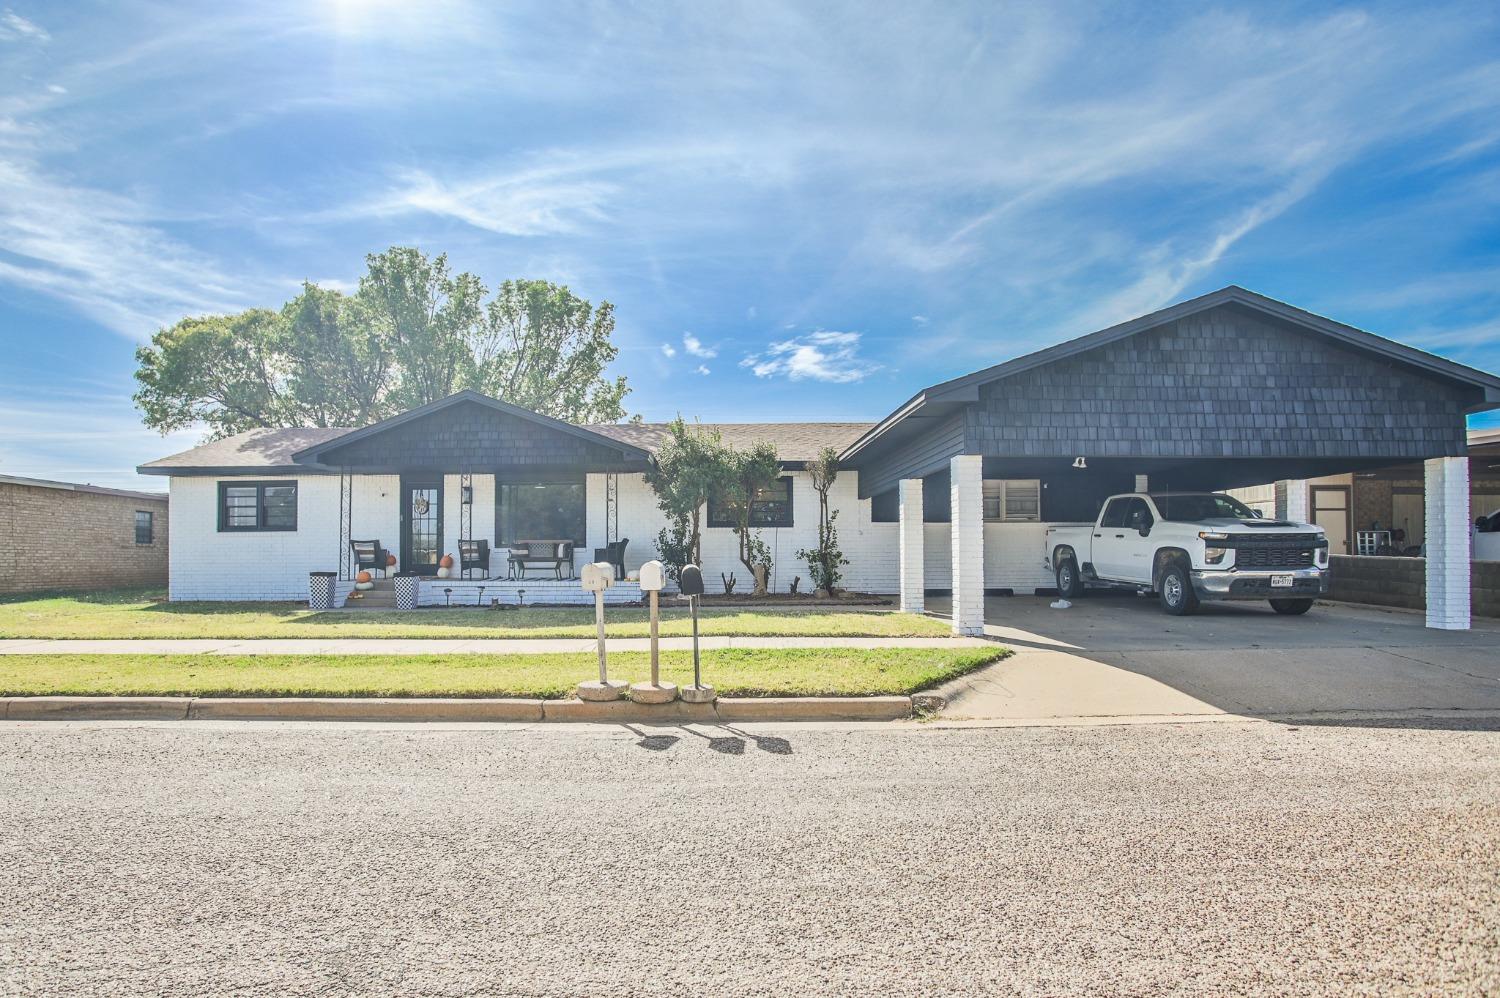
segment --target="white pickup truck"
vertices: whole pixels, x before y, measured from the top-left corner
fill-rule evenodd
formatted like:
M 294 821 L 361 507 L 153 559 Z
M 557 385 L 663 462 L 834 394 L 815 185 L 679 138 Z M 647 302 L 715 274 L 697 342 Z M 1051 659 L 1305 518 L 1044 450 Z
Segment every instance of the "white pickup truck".
M 1076 599 L 1090 586 L 1122 587 L 1157 593 L 1164 611 L 1175 616 L 1194 612 L 1200 600 L 1267 599 L 1278 614 L 1302 614 L 1309 610 L 1317 596 L 1327 593 L 1329 581 L 1328 543 L 1322 530 L 1313 525 L 1264 519 L 1231 496 L 1215 493 L 1132 493 L 1109 497 L 1094 524 L 1053 526 L 1046 531 L 1044 562 L 1055 574 L 1060 595 Z

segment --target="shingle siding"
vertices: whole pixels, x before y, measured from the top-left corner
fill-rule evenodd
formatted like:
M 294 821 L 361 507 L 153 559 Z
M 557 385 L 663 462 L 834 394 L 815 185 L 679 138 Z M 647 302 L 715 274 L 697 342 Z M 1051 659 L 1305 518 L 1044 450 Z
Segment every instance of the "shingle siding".
M 1018 456 L 1176 457 L 1187 458 L 1404 458 L 1464 454 L 1465 410 L 1479 401 L 1478 392 L 1338 344 L 1231 304 L 1212 309 L 980 387 L 980 401 L 968 407 L 964 447 L 971 453 Z
M 507 467 L 567 467 L 585 464 L 621 464 L 621 453 L 557 429 L 499 412 L 481 404 L 464 402 L 322 453 L 322 461 L 328 465 L 368 468 L 430 469 L 445 472 L 488 472 Z

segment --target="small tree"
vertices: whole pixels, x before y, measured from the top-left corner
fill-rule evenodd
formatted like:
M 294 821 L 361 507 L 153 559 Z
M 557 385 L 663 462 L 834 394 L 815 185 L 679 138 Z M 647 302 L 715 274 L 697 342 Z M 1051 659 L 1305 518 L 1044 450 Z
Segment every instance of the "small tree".
M 818 546 L 813 549 L 802 549 L 797 554 L 807 562 L 814 589 L 831 593 L 836 589 L 841 578 L 841 568 L 848 563 L 838 545 L 836 522 L 838 511 L 830 509 L 829 493 L 839 471 L 837 451 L 831 447 L 824 449 L 816 460 L 808 464 L 807 468 L 813 487 L 819 498 L 819 519 Z
M 668 520 L 668 526 L 659 532 L 657 539 L 658 552 L 673 581 L 679 579 L 680 568 L 687 564 L 701 564 L 701 517 L 703 507 L 721 488 L 726 476 L 729 454 L 717 432 L 689 426 L 679 417 L 668 426 L 668 438 L 644 476 L 658 497 L 658 503 Z
M 775 445 L 765 441 L 745 451 L 730 451 L 728 455 L 727 472 L 722 498 L 735 520 L 734 530 L 738 538 L 739 558 L 753 578 L 752 596 L 766 595 L 772 563 L 770 550 L 757 533 L 753 533 L 750 521 L 753 499 L 776 483 L 780 476 L 780 464 Z

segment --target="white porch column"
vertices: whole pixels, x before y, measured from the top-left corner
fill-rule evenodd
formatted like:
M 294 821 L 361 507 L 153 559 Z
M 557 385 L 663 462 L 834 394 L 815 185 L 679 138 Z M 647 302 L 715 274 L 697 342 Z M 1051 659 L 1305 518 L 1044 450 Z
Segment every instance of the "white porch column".
M 1426 620 L 1429 629 L 1469 630 L 1471 607 L 1471 541 L 1469 464 L 1467 457 L 1445 457 L 1426 460 L 1425 467 Z
M 923 479 L 902 479 L 899 484 L 899 543 L 900 571 L 900 611 L 911 613 L 921 613 L 925 611 L 924 588 L 925 584 L 924 567 Z
M 952 630 L 956 635 L 975 636 L 983 634 L 984 612 L 983 501 L 982 458 L 976 455 L 960 455 L 952 458 L 950 463 L 951 485 L 951 510 Z
M 1284 518 L 1289 521 L 1299 523 L 1305 523 L 1312 522 L 1308 506 L 1308 499 L 1309 493 L 1307 480 L 1286 480 L 1284 484 L 1286 497 L 1286 514 Z

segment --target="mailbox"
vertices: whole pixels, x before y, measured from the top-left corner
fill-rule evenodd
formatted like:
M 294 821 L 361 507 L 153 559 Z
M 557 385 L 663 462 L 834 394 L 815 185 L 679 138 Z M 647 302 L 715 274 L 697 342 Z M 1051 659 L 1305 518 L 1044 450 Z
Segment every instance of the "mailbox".
M 606 562 L 595 562 L 586 564 L 582 567 L 581 576 L 581 586 L 583 590 L 596 593 L 602 593 L 611 587 L 614 582 L 614 567 Z
M 679 591 L 682 596 L 701 596 L 705 592 L 702 574 L 700 568 L 694 565 L 686 565 L 681 569 L 679 583 Z
M 639 573 L 639 586 L 644 591 L 659 591 L 665 587 L 665 572 L 662 562 L 654 560 L 644 563 L 641 567 Z

